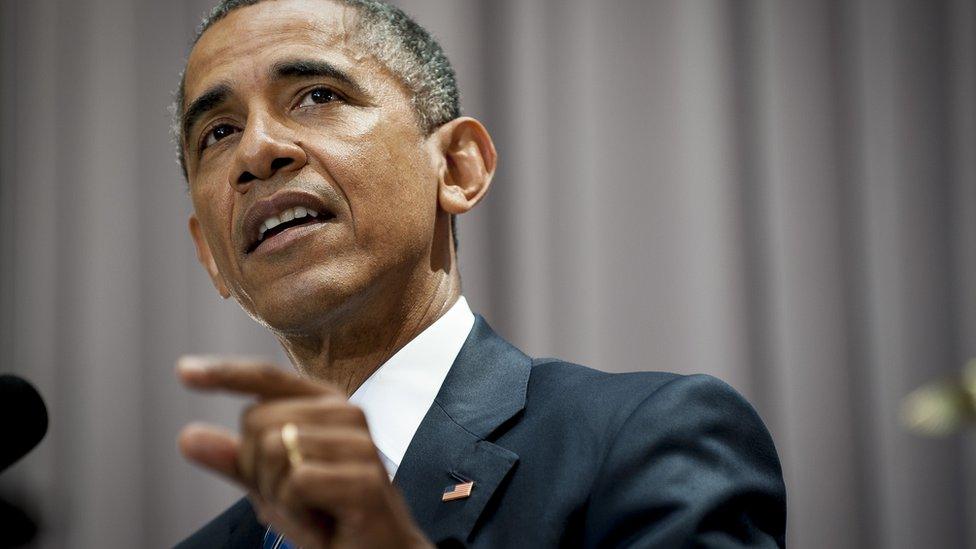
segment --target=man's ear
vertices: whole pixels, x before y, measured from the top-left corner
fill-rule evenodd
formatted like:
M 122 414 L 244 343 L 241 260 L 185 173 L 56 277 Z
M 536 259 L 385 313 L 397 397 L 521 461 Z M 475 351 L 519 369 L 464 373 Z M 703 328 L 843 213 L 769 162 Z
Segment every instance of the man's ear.
M 441 169 L 438 193 L 438 201 L 441 208 L 449 214 L 462 214 L 474 207 L 487 192 L 496 168 L 497 156 L 495 148 L 490 136 L 484 126 L 478 121 L 469 117 L 460 117 L 441 126 L 436 132 L 440 138 L 441 152 L 445 161 Z
M 204 236 L 198 219 L 195 214 L 191 214 L 189 220 L 189 230 L 194 241 L 198 260 L 208 273 L 214 285 L 221 297 L 225 299 L 229 297 L 230 293 L 225 284 L 218 270 L 209 246 Z

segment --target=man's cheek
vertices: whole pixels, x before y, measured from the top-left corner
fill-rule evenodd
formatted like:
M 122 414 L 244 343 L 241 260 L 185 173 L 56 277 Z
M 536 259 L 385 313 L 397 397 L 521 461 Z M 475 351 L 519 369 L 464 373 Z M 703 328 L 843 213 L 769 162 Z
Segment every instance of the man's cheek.
M 230 244 L 228 235 L 223 234 L 218 230 L 219 224 L 211 222 L 209 230 L 206 233 L 206 239 L 212 255 L 217 265 L 219 271 L 223 274 L 228 272 L 229 264 L 234 258 L 233 250 Z

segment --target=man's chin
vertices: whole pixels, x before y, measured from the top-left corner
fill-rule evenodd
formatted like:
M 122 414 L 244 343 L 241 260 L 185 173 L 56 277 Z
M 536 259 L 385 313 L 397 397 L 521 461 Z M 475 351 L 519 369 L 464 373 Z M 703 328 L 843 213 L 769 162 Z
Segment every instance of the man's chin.
M 361 300 L 339 288 L 317 288 L 310 292 L 307 286 L 303 288 L 292 288 L 289 292 L 272 295 L 252 295 L 254 310 L 248 312 L 254 319 L 280 337 L 297 337 L 316 336 L 350 321 L 358 307 L 357 303 Z
M 339 304 L 306 298 L 299 300 L 282 300 L 267 307 L 258 306 L 251 316 L 278 336 L 294 336 L 309 335 L 320 332 L 322 328 L 335 321 L 338 316 L 337 311 L 340 307 Z
M 329 257 L 328 260 L 312 261 L 287 273 L 281 273 L 263 280 L 248 280 L 242 289 L 246 299 L 241 302 L 248 314 L 279 336 L 316 336 L 332 331 L 370 323 L 370 316 L 388 316 L 389 309 L 395 309 L 405 290 L 409 268 L 389 269 L 378 268 L 367 259 L 355 258 Z

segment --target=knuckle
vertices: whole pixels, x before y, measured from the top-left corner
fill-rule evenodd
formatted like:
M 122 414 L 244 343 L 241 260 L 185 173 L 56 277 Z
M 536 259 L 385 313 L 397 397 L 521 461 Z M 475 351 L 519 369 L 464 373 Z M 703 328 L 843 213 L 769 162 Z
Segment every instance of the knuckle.
M 346 446 L 355 457 L 373 457 L 377 451 L 373 442 L 367 433 L 357 433 L 350 439 Z
M 256 374 L 263 383 L 278 383 L 284 378 L 284 374 L 281 369 L 273 365 L 265 363 L 259 363 L 254 366 Z
M 340 409 L 347 405 L 346 401 L 337 398 L 333 395 L 329 394 L 325 394 L 313 397 L 312 396 L 314 402 L 322 411 L 333 412 L 337 409 Z
M 292 488 L 300 494 L 303 487 L 315 482 L 315 478 L 310 468 L 304 466 L 300 466 L 293 469 L 290 480 L 296 485 Z
M 261 437 L 262 455 L 269 460 L 278 461 L 284 458 L 284 450 L 279 431 L 272 429 L 267 429 Z
M 366 417 L 365 413 L 361 408 L 342 399 L 337 398 L 333 396 L 327 396 L 323 397 L 318 397 L 315 414 L 316 420 L 324 424 L 366 426 Z
M 317 490 L 322 488 L 323 480 L 323 476 L 309 466 L 301 465 L 291 470 L 283 484 L 283 491 L 280 492 L 281 502 L 288 506 L 295 507 L 299 507 L 304 500 Z
M 382 487 L 381 481 L 386 479 L 380 479 L 380 471 L 375 468 L 369 467 L 363 469 L 356 474 L 359 496 L 365 500 L 372 499 L 378 497 L 381 491 Z
M 329 460 L 359 462 L 372 459 L 377 455 L 374 443 L 367 433 L 356 429 L 344 428 L 331 433 L 320 441 L 319 447 Z
M 248 405 L 247 405 L 242 413 L 241 418 L 242 428 L 246 431 L 252 431 L 258 427 L 261 413 L 261 405 L 258 403 L 253 403 Z
M 385 470 L 379 467 L 369 467 L 365 473 L 366 481 L 375 488 L 381 488 L 386 486 L 389 482 L 387 474 Z
M 277 370 L 264 363 L 255 363 L 251 365 L 251 367 L 253 372 L 257 375 L 264 379 L 271 379 L 274 375 Z
M 291 471 L 280 483 L 278 487 L 275 499 L 281 504 L 287 506 L 292 507 L 296 506 L 299 500 L 299 491 L 301 487 L 301 479 L 299 471 L 304 468 L 300 467 Z
M 352 494 L 357 500 L 364 501 L 368 501 L 380 495 L 383 486 L 382 482 L 386 482 L 385 472 L 382 479 L 378 468 L 364 466 L 349 470 L 346 476 Z
M 345 399 L 342 399 L 330 394 L 322 394 L 309 398 L 312 398 L 316 404 L 322 408 L 322 409 L 331 411 L 340 410 L 350 405 Z
M 350 420 L 356 424 L 366 426 L 366 417 L 365 413 L 363 409 L 355 405 L 349 404 L 347 407 L 347 413 Z

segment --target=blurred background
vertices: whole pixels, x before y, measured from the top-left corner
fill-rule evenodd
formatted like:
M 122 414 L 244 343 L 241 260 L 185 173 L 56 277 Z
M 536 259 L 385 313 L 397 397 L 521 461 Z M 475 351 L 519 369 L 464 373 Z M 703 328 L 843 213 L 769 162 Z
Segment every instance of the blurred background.
M 485 121 L 500 152 L 500 168 L 487 202 L 461 220 L 461 261 L 467 299 L 505 336 L 533 355 L 555 355 L 610 371 L 649 370 L 711 373 L 728 381 L 753 402 L 772 431 L 783 462 L 789 495 L 789 541 L 794 548 L 976 547 L 976 446 L 971 435 L 928 440 L 903 431 L 897 414 L 903 395 L 926 380 L 957 371 L 976 351 L 976 1 L 794 1 L 402 0 L 397 2 L 440 39 L 459 74 L 465 112 Z M 242 401 L 189 394 L 175 383 L 173 361 L 186 352 L 262 353 L 284 360 L 273 339 L 230 302 L 220 301 L 196 262 L 186 227 L 189 204 L 169 139 L 169 106 L 194 28 L 213 0 L 0 0 L 0 266 L 0 369 L 28 377 L 48 399 L 51 430 L 39 448 L 0 477 L 0 496 L 25 505 L 42 523 L 37 547 L 162 547 L 172 545 L 240 496 L 237 490 L 183 462 L 174 435 L 189 420 L 202 419 L 234 426 Z

